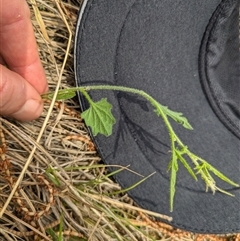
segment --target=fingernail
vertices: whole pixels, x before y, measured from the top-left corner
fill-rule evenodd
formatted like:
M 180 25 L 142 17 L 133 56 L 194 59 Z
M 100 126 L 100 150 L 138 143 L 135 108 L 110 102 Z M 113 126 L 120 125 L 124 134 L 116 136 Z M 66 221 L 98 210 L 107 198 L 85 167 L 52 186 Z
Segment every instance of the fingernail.
M 12 115 L 12 117 L 21 121 L 29 121 L 38 118 L 41 114 L 43 110 L 43 106 L 42 101 L 31 99 L 24 104 L 20 110 Z

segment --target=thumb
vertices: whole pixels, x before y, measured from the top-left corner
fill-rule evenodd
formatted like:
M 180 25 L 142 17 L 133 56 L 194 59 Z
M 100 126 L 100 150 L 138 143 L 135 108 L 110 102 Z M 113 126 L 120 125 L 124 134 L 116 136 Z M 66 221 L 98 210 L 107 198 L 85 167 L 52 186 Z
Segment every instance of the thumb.
M 39 94 L 26 80 L 16 73 L 12 71 L 1 65 L 0 66 L 0 116 L 10 116 L 21 121 L 29 121 L 35 119 L 41 115 L 43 109 L 43 105 L 42 100 Z

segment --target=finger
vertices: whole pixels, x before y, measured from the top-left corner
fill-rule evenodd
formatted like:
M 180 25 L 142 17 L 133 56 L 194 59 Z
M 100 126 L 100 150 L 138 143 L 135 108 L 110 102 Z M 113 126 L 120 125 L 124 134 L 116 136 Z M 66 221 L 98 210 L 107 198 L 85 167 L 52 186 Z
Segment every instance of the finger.
M 6 64 L 3 58 L 0 56 L 0 65 L 2 65 L 6 66 Z
M 41 115 L 43 108 L 42 100 L 38 92 L 24 79 L 19 75 L 3 66 L 0 65 L 0 115 L 5 116 L 10 116 L 21 121 L 27 121 L 35 119 Z
M 19 74 L 25 79 L 40 93 L 47 91 L 47 83 L 43 68 L 39 59 L 38 50 L 35 38 L 33 29 L 30 18 L 30 11 L 27 4 L 25 0 L 14 0 L 8 1 L 4 0 L 0 0 L 0 14 L 1 18 L 0 25 L 0 47 L 1 55 L 5 62 L 11 70 Z

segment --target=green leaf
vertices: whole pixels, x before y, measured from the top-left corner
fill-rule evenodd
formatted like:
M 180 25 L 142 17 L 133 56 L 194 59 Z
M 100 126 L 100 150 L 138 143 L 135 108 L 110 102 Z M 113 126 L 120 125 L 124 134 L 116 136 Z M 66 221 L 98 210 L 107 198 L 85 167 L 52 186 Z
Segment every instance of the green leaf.
M 57 101 L 70 99 L 76 96 L 76 91 L 71 89 L 63 89 L 58 91 L 56 99 Z M 48 99 L 52 100 L 54 95 L 54 92 L 50 92 L 50 93 L 43 94 L 42 97 L 44 99 Z
M 62 236 L 63 230 L 63 214 L 61 214 L 59 228 L 58 241 L 63 241 L 63 234 Z
M 50 235 L 53 241 L 58 241 L 58 237 L 53 230 L 54 229 L 49 228 L 47 230 L 46 228 L 46 233 Z
M 57 95 L 56 100 L 65 100 L 70 99 L 76 96 L 76 92 L 72 90 L 66 89 L 62 90 L 60 90 Z
M 234 187 L 239 187 L 239 184 L 236 183 L 231 180 L 222 173 L 215 168 L 211 165 L 209 163 L 205 162 L 205 165 L 208 170 L 212 172 L 218 177 L 224 181 L 230 184 L 231 185 L 236 186 Z
M 126 189 L 121 189 L 121 190 L 109 193 L 109 195 L 114 195 L 124 193 L 129 191 L 133 189 L 139 185 L 144 182 L 149 178 L 157 172 L 155 172 L 151 174 L 146 177 L 142 178 L 141 180 L 134 184 L 129 187 L 125 188 Z
M 185 157 L 184 159 L 180 151 L 176 150 L 176 153 L 178 158 L 182 163 L 187 170 L 190 174 L 195 180 L 196 181 L 197 181 L 197 177 L 194 172 L 193 170 L 189 165 L 185 159 Z
M 169 168 L 171 169 L 170 186 L 170 209 L 171 213 L 173 211 L 174 199 L 176 188 L 175 189 L 176 183 L 177 173 L 178 169 L 177 156 L 175 152 L 175 150 L 172 155 L 172 158 L 170 163 L 171 163 Z
M 108 99 L 104 98 L 97 102 L 92 102 L 94 101 L 89 102 L 90 105 L 89 109 L 88 109 L 83 112 L 82 111 L 81 117 L 84 119 L 87 126 L 91 127 L 94 136 L 95 136 L 99 133 L 105 135 L 105 136 L 109 136 L 112 134 L 112 130 L 113 126 L 116 122 L 114 117 L 111 112 L 112 106 L 107 100 Z
M 187 129 L 192 130 L 193 130 L 193 128 L 189 122 L 188 121 L 186 117 L 185 118 L 181 112 L 177 112 L 170 110 L 167 106 L 163 106 L 161 105 L 160 107 L 164 113 L 165 114 L 170 117 L 175 121 L 180 124 Z M 161 114 L 156 110 L 155 112 L 159 115 Z
M 45 173 L 50 180 L 55 184 L 53 185 L 60 186 L 61 184 L 59 178 L 57 177 L 56 170 L 55 170 L 50 166 L 52 165 L 49 165 L 45 172 Z

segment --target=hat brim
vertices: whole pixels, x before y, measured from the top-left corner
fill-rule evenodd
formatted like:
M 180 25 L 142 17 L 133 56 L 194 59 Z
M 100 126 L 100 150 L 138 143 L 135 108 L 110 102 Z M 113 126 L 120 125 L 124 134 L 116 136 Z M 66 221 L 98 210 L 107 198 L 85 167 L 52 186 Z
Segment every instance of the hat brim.
M 89 0 L 84 2 L 78 20 L 75 44 L 75 66 L 77 85 L 110 84 L 128 86 L 143 90 L 171 109 L 184 113 L 193 127 L 193 131 L 186 130 L 178 124 L 172 123 L 175 131 L 192 151 L 205 159 L 219 170 L 236 182 L 240 184 L 240 141 L 234 134 L 225 127 L 210 107 L 201 85 L 198 70 L 198 54 L 204 32 L 210 18 L 220 2 L 219 0 L 190 1 L 186 0 L 177 1 L 173 0 L 158 1 L 114 0 Z M 167 168 L 171 155 L 168 132 L 162 122 L 153 112 L 148 104 L 137 97 L 131 95 L 106 91 L 91 92 L 92 98 L 96 100 L 107 97 L 108 101 L 113 104 L 113 113 L 116 119 L 113 133 L 110 137 L 96 136 L 94 140 L 103 161 L 108 164 L 126 166 L 130 165 L 130 169 L 144 176 L 156 172 L 152 177 L 127 193 L 143 208 L 173 217 L 172 225 L 179 228 L 200 233 L 230 233 L 240 231 L 240 190 L 218 180 L 219 186 L 225 190 L 229 191 L 236 197 L 232 197 L 219 193 L 205 192 L 205 187 L 202 181 L 195 182 L 183 167 L 179 166 L 174 207 L 174 212 L 169 212 L 169 174 Z M 124 188 L 128 187 L 139 181 L 141 177 L 128 171 L 123 171 L 115 176 L 116 181 Z M 86 102 L 80 97 L 81 105 L 83 110 L 87 108 Z

